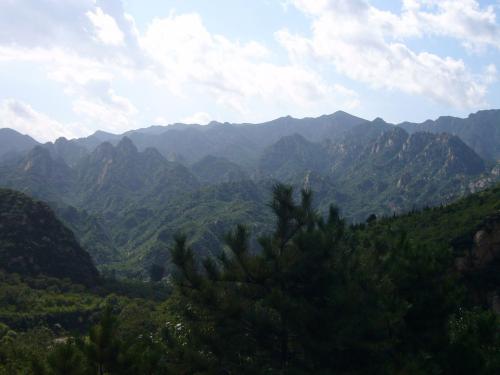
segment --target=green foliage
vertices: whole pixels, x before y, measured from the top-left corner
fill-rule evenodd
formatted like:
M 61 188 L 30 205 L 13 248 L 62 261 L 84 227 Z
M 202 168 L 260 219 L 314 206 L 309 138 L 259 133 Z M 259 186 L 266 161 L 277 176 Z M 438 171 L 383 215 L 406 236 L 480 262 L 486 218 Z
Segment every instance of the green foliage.
M 48 369 L 44 369 L 40 363 L 34 364 L 33 368 L 35 375 L 80 375 L 93 374 L 86 366 L 85 359 L 82 353 L 78 349 L 72 340 L 68 340 L 64 343 L 56 344 L 47 359 Z
M 82 330 L 86 328 L 86 321 L 100 308 L 101 298 L 90 293 L 81 286 L 73 284 L 69 281 L 41 277 L 37 278 L 23 278 L 19 275 L 0 272 L 0 321 L 16 330 L 23 330 L 30 329 L 40 326 L 48 326 L 61 325 L 68 329 L 77 330 Z
M 255 255 L 249 251 L 247 230 L 240 225 L 226 237 L 227 248 L 217 260 L 207 259 L 200 268 L 185 237 L 177 237 L 171 260 L 179 267 L 175 277 L 177 289 L 171 305 L 177 317 L 170 325 L 179 368 L 188 373 L 214 373 L 223 369 L 228 373 L 248 374 L 353 373 L 444 373 L 455 374 L 455 368 L 497 369 L 494 359 L 500 348 L 499 343 L 475 328 L 460 331 L 464 336 L 459 342 L 471 340 L 478 353 L 456 359 L 457 328 L 448 331 L 448 320 L 457 314 L 464 303 L 464 287 L 454 269 L 454 259 L 451 252 L 430 243 L 417 244 L 406 236 L 396 235 L 374 220 L 368 229 L 347 228 L 334 208 L 326 221 L 320 218 L 311 207 L 311 194 L 304 190 L 301 203 L 295 205 L 291 188 L 277 185 L 270 205 L 276 216 L 275 232 L 259 240 L 262 250 Z M 482 325 L 497 333 L 497 318 L 484 321 Z M 451 359 L 461 363 L 450 367 Z
M 311 192 L 303 190 L 297 204 L 291 186 L 275 185 L 269 207 L 276 217 L 272 232 L 259 237 L 259 252 L 252 249 L 250 230 L 240 224 L 226 235 L 224 248 L 201 260 L 184 235 L 176 235 L 170 258 L 175 265 L 170 281 L 174 292 L 160 305 L 153 300 L 130 298 L 139 295 L 157 298 L 161 296 L 123 286 L 129 298 L 107 293 L 121 289 L 111 279 L 92 294 L 99 311 L 99 321 L 91 326 L 87 334 L 74 339 L 65 331 L 43 329 L 13 332 L 9 323 L 0 327 L 0 374 L 131 374 L 386 374 L 496 374 L 499 370 L 500 339 L 499 320 L 495 313 L 472 305 L 465 292 L 470 287 L 456 270 L 454 254 L 444 239 L 457 232 L 425 241 L 419 234 L 420 227 L 410 228 L 414 215 L 428 215 L 432 212 L 437 223 L 456 223 L 461 215 L 470 215 L 464 222 L 474 223 L 496 206 L 498 190 L 494 189 L 459 202 L 455 206 L 409 214 L 400 218 L 372 220 L 368 225 L 347 226 L 336 208 L 331 207 L 325 219 L 313 208 Z M 41 300 L 55 298 L 49 291 L 55 281 L 24 281 L 11 275 L 10 285 L 19 289 L 0 288 L 11 309 L 33 306 L 29 294 L 39 284 Z M 61 298 L 82 300 L 91 293 L 61 282 L 58 286 Z M 420 228 L 431 237 L 430 224 Z
M 99 133 L 85 139 L 58 142 L 36 147 L 27 154 L 0 163 L 0 185 L 19 189 L 49 202 L 63 222 L 72 230 L 83 247 L 90 253 L 100 270 L 112 270 L 120 277 L 147 280 L 152 264 L 166 264 L 166 275 L 170 272 L 169 254 L 164 250 L 176 232 L 186 233 L 200 258 L 209 255 L 216 256 L 223 243 L 224 234 L 239 223 L 245 223 L 252 232 L 251 247 L 257 249 L 256 240 L 272 222 L 265 208 L 266 195 L 273 180 L 277 179 L 297 187 L 306 186 L 315 190 L 319 212 L 326 214 L 332 202 L 341 208 L 343 216 L 350 221 L 361 222 L 374 212 L 377 216 L 397 214 L 416 208 L 450 202 L 456 198 L 493 184 L 500 176 L 492 170 L 492 162 L 481 159 L 472 149 L 492 152 L 492 141 L 473 129 L 483 123 L 494 140 L 498 112 L 480 113 L 466 120 L 454 120 L 445 127 L 450 134 L 408 133 L 402 127 L 395 127 L 379 119 L 370 122 L 339 112 L 332 115 L 313 119 L 282 118 L 258 127 L 229 125 L 200 128 L 195 126 L 145 129 L 122 136 Z M 449 134 L 471 135 L 467 145 L 457 137 Z M 469 123 L 463 133 L 462 123 Z
M 385 218 L 376 222 L 367 233 L 371 235 L 388 232 L 393 234 L 406 233 L 410 242 L 423 245 L 437 245 L 446 248 L 454 247 L 458 251 L 463 251 L 470 248 L 472 244 L 472 237 L 487 217 L 496 214 L 500 209 L 500 185 L 496 185 L 490 189 L 474 194 L 448 205 L 430 208 L 428 207 L 420 211 L 412 211 L 394 218 Z
M 500 319 L 498 315 L 490 311 L 484 311 L 477 308 L 470 311 L 465 311 L 461 310 L 450 319 L 449 329 L 450 333 L 450 353 L 449 372 L 455 374 L 498 374 L 500 371 Z
M 63 225 L 55 216 L 53 212 L 46 204 L 35 201 L 23 194 L 9 190 L 0 189 L 0 268 L 10 272 L 16 272 L 28 275 L 43 275 L 62 278 L 71 278 L 74 282 L 89 285 L 97 284 L 98 279 L 98 273 L 88 253 L 80 247 L 72 232 Z
M 88 359 L 97 370 L 98 375 L 111 372 L 118 367 L 119 343 L 117 336 L 116 336 L 118 327 L 116 318 L 112 313 L 111 308 L 107 307 L 105 310 L 100 322 L 90 329 L 88 340 L 84 344 L 84 350 Z
M 248 374 L 259 373 L 383 373 L 409 370 L 408 359 L 420 352 L 421 359 L 412 365 L 425 371 L 442 366 L 441 358 L 434 358 L 433 354 L 447 344 L 446 320 L 460 303 L 460 290 L 455 286 L 450 255 L 433 248 L 415 248 L 406 241 L 366 242 L 363 237 L 349 231 L 335 209 L 331 209 L 327 220 L 320 219 L 312 208 L 310 192 L 303 191 L 301 204 L 294 204 L 291 187 L 277 185 L 270 205 L 276 216 L 275 232 L 258 240 L 263 250 L 256 255 L 249 252 L 247 229 L 240 226 L 226 237 L 227 248 L 217 260 L 207 259 L 200 270 L 185 237 L 177 237 L 171 259 L 180 271 L 174 274 L 178 288 L 172 304 L 178 320 L 170 334 L 177 339 L 183 370 L 189 373 L 214 373 L 223 368 L 229 373 Z
M 216 184 L 239 181 L 249 179 L 248 175 L 244 171 L 242 167 L 224 158 L 219 158 L 209 155 L 199 161 L 193 164 L 190 169 L 202 184 Z
M 54 339 L 54 334 L 48 329 L 43 327 L 39 327 L 32 330 L 21 332 L 10 331 L 0 339 L 0 375 L 26 374 L 30 374 L 33 362 L 40 362 L 47 354 L 47 350 Z
M 148 332 L 155 332 L 159 330 L 159 300 L 164 300 L 168 293 L 162 285 L 149 286 L 143 283 L 133 282 L 124 283 L 114 280 L 105 280 L 98 288 L 91 290 L 65 280 L 43 277 L 35 278 L 0 272 L 0 374 L 30 374 L 29 369 L 37 374 L 64 374 L 65 368 L 72 367 L 71 363 L 82 361 L 84 352 L 78 340 L 74 341 L 70 339 L 73 334 L 79 337 L 95 324 L 105 307 L 110 305 L 123 321 L 123 330 L 115 336 L 131 341 Z M 87 358 L 79 368 L 86 368 Z M 57 365 L 50 361 L 64 361 Z

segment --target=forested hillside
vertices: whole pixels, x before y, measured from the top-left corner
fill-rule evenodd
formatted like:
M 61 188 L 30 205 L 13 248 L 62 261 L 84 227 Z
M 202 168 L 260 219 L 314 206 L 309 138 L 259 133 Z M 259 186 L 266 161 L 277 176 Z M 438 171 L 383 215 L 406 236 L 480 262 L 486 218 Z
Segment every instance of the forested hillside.
M 55 216 L 52 210 L 44 203 L 35 201 L 25 195 L 9 190 L 0 189 L 0 270 L 34 276 L 42 275 L 69 279 L 75 283 L 90 285 L 96 284 L 98 280 L 98 273 L 88 253 L 80 247 L 72 232 L 63 225 Z
M 500 0 L 262 0 L 258 1 L 0 0 L 0 375 L 500 375 L 500 108 L 490 107 L 500 103 Z
M 223 372 L 231 374 L 281 374 L 399 374 L 403 373 L 478 374 L 496 374 L 500 369 L 500 318 L 494 313 L 500 290 L 497 274 L 500 257 L 500 187 L 477 193 L 448 206 L 426 209 L 391 218 L 370 217 L 366 224 L 348 225 L 333 206 L 326 216 L 318 214 L 313 205 L 314 195 L 304 189 L 297 201 L 291 187 L 275 184 L 268 209 L 275 217 L 260 237 L 258 252 L 251 251 L 251 228 L 237 225 L 225 236 L 225 251 L 212 247 L 212 255 L 202 261 L 194 254 L 189 237 L 177 234 L 169 249 L 174 267 L 172 275 L 155 284 L 157 290 L 165 282 L 172 290 L 166 297 L 109 283 L 102 291 L 83 290 L 54 280 L 29 279 L 4 273 L 0 296 L 10 311 L 0 310 L 0 374 L 209 374 Z M 19 325 L 21 316 L 29 315 L 25 303 L 33 303 L 36 295 L 42 298 L 35 308 L 51 318 L 45 321 L 32 317 L 35 326 Z M 78 315 L 81 320 L 80 331 L 67 332 Z M 47 305 L 56 301 L 56 306 L 69 306 L 73 315 L 57 313 L 62 308 Z M 124 297 L 110 296 L 104 300 L 98 294 L 112 291 Z M 87 322 L 94 322 L 86 335 L 81 333 Z M 10 297 L 14 291 L 23 292 L 24 299 Z M 57 289 L 57 296 L 48 287 Z
M 394 126 L 379 119 L 367 121 L 343 112 L 337 112 L 332 115 L 301 119 L 286 117 L 261 124 L 244 124 L 212 123 L 206 126 L 177 124 L 166 127 L 158 126 L 130 131 L 122 136 L 99 132 L 87 138 L 70 140 L 62 139 L 26 150 L 19 145 L 19 151 L 0 162 L 0 186 L 16 189 L 48 202 L 60 218 L 70 228 L 101 270 L 129 277 L 146 278 L 149 267 L 170 257 L 163 250 L 176 232 L 184 231 L 192 237 L 194 250 L 201 258 L 222 244 L 225 231 L 238 223 L 245 222 L 260 234 L 271 221 L 265 210 L 267 191 L 277 181 L 293 185 L 297 191 L 304 186 L 316 192 L 315 206 L 324 214 L 333 202 L 349 222 L 362 222 L 372 214 L 380 216 L 399 214 L 415 209 L 449 203 L 458 198 L 490 186 L 500 179 L 498 161 L 481 157 L 460 137 L 462 121 L 451 122 L 447 129 L 450 133 L 415 131 L 409 124 Z M 497 112 L 488 112 L 485 127 L 494 127 Z M 486 115 L 481 112 L 469 118 L 479 121 Z M 476 138 L 482 140 L 484 135 L 477 133 Z

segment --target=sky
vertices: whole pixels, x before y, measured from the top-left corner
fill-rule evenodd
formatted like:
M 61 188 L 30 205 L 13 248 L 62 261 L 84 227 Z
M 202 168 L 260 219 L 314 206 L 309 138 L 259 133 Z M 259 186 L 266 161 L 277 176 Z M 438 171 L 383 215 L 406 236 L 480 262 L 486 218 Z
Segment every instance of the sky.
M 71 138 L 87 136 L 98 130 L 119 133 L 132 129 L 178 122 L 206 124 L 212 121 L 257 123 L 288 115 L 295 117 L 314 117 L 342 110 L 367 119 L 382 117 L 388 122 L 421 121 L 447 115 L 465 117 L 476 110 L 500 107 L 500 0 L 483 1 L 469 0 L 120 0 L 0 0 L 0 127 L 10 127 L 43 142 L 62 137 Z

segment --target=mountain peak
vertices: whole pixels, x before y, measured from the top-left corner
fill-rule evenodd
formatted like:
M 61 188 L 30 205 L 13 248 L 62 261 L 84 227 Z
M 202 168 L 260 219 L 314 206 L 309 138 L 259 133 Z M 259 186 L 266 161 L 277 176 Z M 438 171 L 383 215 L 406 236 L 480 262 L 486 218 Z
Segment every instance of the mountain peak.
M 15 135 L 22 136 L 24 135 L 20 133 L 13 129 L 9 128 L 0 128 L 0 133 L 2 134 Z
M 387 157 L 392 155 L 400 150 L 405 142 L 409 139 L 409 134 L 403 129 L 398 127 L 394 127 L 381 134 L 372 146 L 371 153 L 374 154 L 381 154 Z
M 51 168 L 53 161 L 49 151 L 41 146 L 36 146 L 28 153 L 23 169 L 25 172 L 32 171 L 47 173 Z
M 96 156 L 96 157 L 100 159 L 103 158 L 108 158 L 113 156 L 115 149 L 113 145 L 109 142 L 104 142 L 100 144 L 96 147 L 96 148 L 92 154 Z
M 342 110 L 338 110 L 329 116 L 332 117 L 339 118 L 343 118 L 350 117 L 348 118 L 355 117 L 357 116 L 354 116 L 349 113 Z
M 372 123 L 377 124 L 387 124 L 387 123 L 384 119 L 380 117 L 376 117 L 372 122 Z
M 107 138 L 105 139 L 112 137 L 117 137 L 118 135 L 111 133 L 100 130 L 96 130 L 91 136 L 101 138 Z
M 49 157 L 50 159 L 50 152 L 45 148 L 40 145 L 37 145 L 30 150 L 28 154 L 28 157 L 34 157 L 40 155 L 44 157 Z
M 361 118 L 360 118 L 342 110 L 337 110 L 331 114 L 327 115 L 320 116 L 320 118 L 328 118 L 333 120 L 342 121 L 342 120 L 351 122 L 354 121 L 358 123 L 358 122 L 365 121 L 367 121 Z
M 19 152 L 26 151 L 39 144 L 39 143 L 28 135 L 24 135 L 12 129 L 8 128 L 0 128 L 0 156 L 12 152 Z
M 500 109 L 489 109 L 485 110 L 480 110 L 474 113 L 469 114 L 468 118 L 478 117 L 483 116 L 499 116 L 500 114 Z
M 448 116 L 441 116 L 435 120 L 427 120 L 421 123 L 416 123 L 404 122 L 398 125 L 411 133 L 422 131 L 426 131 L 439 134 L 444 132 L 457 135 L 483 159 L 494 161 L 500 159 L 500 149 L 498 146 L 500 139 L 500 132 L 498 132 L 500 121 L 500 109 L 492 109 L 490 110 L 483 110 L 470 114 L 467 118 L 463 118 Z
M 67 143 L 69 142 L 67 138 L 63 137 L 60 137 L 56 139 L 54 143 L 54 144 L 61 143 Z
M 284 147 L 295 147 L 295 146 L 308 144 L 311 142 L 309 142 L 301 135 L 297 133 L 296 133 L 283 137 L 276 142 L 275 146 Z
M 405 130 L 402 128 L 396 126 L 392 126 L 391 128 L 386 131 L 382 134 L 381 138 L 385 139 L 388 138 L 397 138 L 406 139 L 409 137 L 409 133 Z
M 124 136 L 117 145 L 116 147 L 117 151 L 127 154 L 133 153 L 134 154 L 138 153 L 137 147 L 135 145 L 130 138 Z

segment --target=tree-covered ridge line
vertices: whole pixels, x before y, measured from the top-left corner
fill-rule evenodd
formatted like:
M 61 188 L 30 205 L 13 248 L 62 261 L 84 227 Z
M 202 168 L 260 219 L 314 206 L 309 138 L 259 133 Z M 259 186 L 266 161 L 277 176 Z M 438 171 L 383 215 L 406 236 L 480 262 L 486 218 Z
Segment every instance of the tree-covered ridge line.
M 484 160 L 455 135 L 416 132 L 411 133 L 378 119 L 371 122 L 340 113 L 315 119 L 300 120 L 284 118 L 259 126 L 213 124 L 205 128 L 180 126 L 127 133 L 126 137 L 97 134 L 94 142 L 60 140 L 54 144 L 38 146 L 21 156 L 10 156 L 0 163 L 0 185 L 20 190 L 48 202 L 89 252 L 102 271 L 117 272 L 122 276 L 144 278 L 151 265 L 165 260 L 164 249 L 176 231 L 186 231 L 194 241 L 195 251 L 203 255 L 220 246 L 225 232 L 238 223 L 245 222 L 259 233 L 270 223 L 265 206 L 268 189 L 278 180 L 298 188 L 307 186 L 316 192 L 316 203 L 322 212 L 327 212 L 329 204 L 333 202 L 340 208 L 343 216 L 355 222 L 364 221 L 370 214 L 389 215 L 427 206 L 451 202 L 457 198 L 490 186 L 499 178 L 498 168 L 492 161 Z M 190 161 L 175 151 L 176 146 L 201 152 Z M 484 126 L 494 126 L 494 117 Z M 146 139 L 153 139 L 155 143 L 147 143 Z
M 226 235 L 224 248 L 211 250 L 213 255 L 203 259 L 196 257 L 188 237 L 179 234 L 170 248 L 174 268 L 172 276 L 164 280 L 172 287 L 172 294 L 161 303 L 107 298 L 99 322 L 92 326 L 86 335 L 65 333 L 62 342 L 51 329 L 4 334 L 0 341 L 1 374 L 31 373 L 38 374 L 314 374 L 496 374 L 500 369 L 500 317 L 490 310 L 488 297 L 476 292 L 484 280 L 457 266 L 454 246 L 487 227 L 493 236 L 500 234 L 500 225 L 492 225 L 499 210 L 499 187 L 475 194 L 448 206 L 428 209 L 393 218 L 371 219 L 364 225 L 348 225 L 332 207 L 326 217 L 315 210 L 311 193 L 305 189 L 296 203 L 291 186 L 275 185 L 269 206 L 274 216 L 274 226 L 269 228 L 258 239 L 260 252 L 250 251 L 250 230 L 243 225 L 237 226 Z M 499 279 L 488 279 L 489 287 L 499 292 Z M 426 218 L 432 218 L 436 224 L 424 222 Z M 437 228 L 447 232 L 443 235 L 437 233 Z M 490 266 L 496 259 L 488 259 Z
M 455 268 L 459 271 L 468 291 L 478 303 L 479 299 L 483 305 L 492 307 L 496 312 L 500 313 L 499 297 L 500 293 L 500 226 L 500 184 L 487 190 L 473 194 L 448 205 L 436 207 L 429 207 L 392 218 L 382 218 L 378 220 L 374 217 L 365 224 L 357 225 L 358 230 L 366 236 L 376 241 L 383 241 L 388 234 L 393 237 L 404 235 L 407 241 L 416 246 L 432 246 L 444 252 L 451 251 L 454 259 Z
M 151 147 L 156 148 L 166 157 L 195 162 L 208 155 L 221 156 L 232 160 L 238 150 L 241 155 L 235 159 L 239 162 L 252 156 L 256 150 L 262 150 L 282 137 L 298 134 L 313 142 L 321 140 L 337 138 L 354 126 L 370 122 L 342 111 L 338 111 L 332 114 L 318 117 L 298 119 L 288 116 L 259 124 L 238 124 L 222 123 L 214 121 L 205 126 L 193 124 L 174 124 L 167 126 L 155 126 L 127 131 L 122 134 L 113 134 L 102 131 L 97 131 L 88 137 L 68 140 L 64 138 L 44 144 L 52 153 L 60 155 L 70 166 L 103 142 L 117 143 L 122 137 L 127 136 L 142 150 Z M 420 123 L 404 122 L 396 125 L 411 133 L 417 132 L 446 133 L 457 135 L 470 147 L 483 158 L 487 160 L 499 160 L 500 155 L 498 150 L 500 110 L 491 109 L 472 113 L 466 118 L 442 116 L 435 120 L 430 120 Z M 11 129 L 0 129 L 0 158 L 30 149 L 39 143 L 28 136 L 22 135 Z M 373 122 L 385 123 L 382 119 L 377 118 Z
M 497 216 L 500 212 L 500 185 L 497 184 L 489 189 L 465 197 L 447 205 L 442 205 L 434 207 L 427 207 L 394 217 L 384 217 L 369 224 L 373 233 L 384 231 L 406 232 L 410 240 L 416 243 L 432 244 L 432 243 L 455 247 L 456 250 L 463 250 L 463 247 L 472 246 L 474 234 L 487 222 L 489 218 Z
M 59 221 L 53 211 L 45 203 L 36 201 L 25 195 L 12 190 L 0 189 L 0 268 L 9 272 L 15 272 L 35 276 L 40 274 L 60 278 L 68 278 L 74 282 L 89 285 L 95 285 L 98 281 L 98 273 L 89 255 L 79 244 L 75 238 L 74 234 Z

